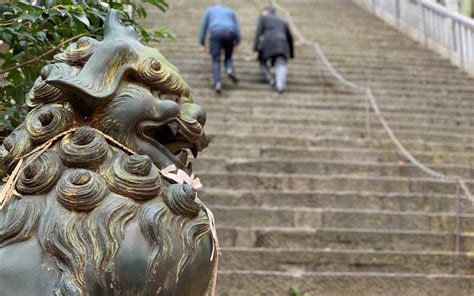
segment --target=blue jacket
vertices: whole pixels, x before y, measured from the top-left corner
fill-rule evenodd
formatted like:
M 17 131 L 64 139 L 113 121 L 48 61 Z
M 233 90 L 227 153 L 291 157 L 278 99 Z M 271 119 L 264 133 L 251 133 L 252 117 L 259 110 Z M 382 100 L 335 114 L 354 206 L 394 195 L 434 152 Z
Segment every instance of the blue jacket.
M 228 30 L 234 32 L 237 36 L 236 44 L 240 43 L 240 27 L 235 12 L 231 9 L 227 7 L 216 5 L 208 8 L 205 13 L 202 20 L 200 31 L 200 44 L 203 45 L 205 44 L 205 40 L 206 34 L 209 29 L 211 36 L 213 31 L 222 30 Z

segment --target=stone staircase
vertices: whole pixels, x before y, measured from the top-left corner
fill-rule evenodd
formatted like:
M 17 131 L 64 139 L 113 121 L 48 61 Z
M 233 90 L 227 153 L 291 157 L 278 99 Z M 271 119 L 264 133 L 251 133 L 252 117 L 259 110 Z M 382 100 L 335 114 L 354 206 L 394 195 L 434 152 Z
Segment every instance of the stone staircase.
M 215 212 L 222 251 L 218 281 L 218 295 L 289 295 L 289 286 L 294 285 L 314 295 L 474 295 L 474 207 L 465 197 L 461 201 L 461 253 L 455 253 L 455 185 L 430 178 L 405 160 L 373 117 L 373 139 L 366 139 L 364 97 L 339 83 L 324 69 L 309 48 L 297 46 L 297 58 L 290 63 L 289 91 L 280 96 L 263 83 L 250 48 L 259 11 L 268 1 L 234 0 L 225 2 L 237 10 L 241 23 L 243 39 L 241 50 L 234 59 L 241 83 L 237 86 L 224 79 L 224 92 L 219 97 L 211 90 L 210 57 L 198 51 L 198 32 L 201 15 L 211 0 L 170 0 L 171 9 L 164 15 L 152 9 L 145 23 L 152 27 L 166 26 L 177 35 L 177 41 L 163 41 L 157 47 L 178 67 L 192 87 L 194 99 L 206 108 L 208 114 L 207 133 L 213 136 L 211 146 L 194 161 L 194 170 L 205 186 L 199 196 Z M 466 177 L 469 186 L 473 187 L 474 136 L 471 132 L 474 125 L 474 80 L 437 55 L 396 31 L 349 0 L 279 0 L 280 4 L 289 10 L 306 38 L 319 42 L 331 62 L 347 79 L 372 87 L 387 120 L 406 147 L 420 160 L 439 172 Z

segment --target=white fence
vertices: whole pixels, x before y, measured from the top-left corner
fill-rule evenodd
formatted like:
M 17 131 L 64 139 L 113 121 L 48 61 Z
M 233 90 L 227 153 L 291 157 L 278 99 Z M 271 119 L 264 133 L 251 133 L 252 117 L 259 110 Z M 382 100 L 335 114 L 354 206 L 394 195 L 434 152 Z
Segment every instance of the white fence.
M 419 41 L 424 43 L 444 56 L 450 59 L 455 64 L 474 75 L 474 20 L 449 10 L 445 7 L 429 0 L 353 0 L 356 2 L 363 5 L 392 25 L 397 27 Z

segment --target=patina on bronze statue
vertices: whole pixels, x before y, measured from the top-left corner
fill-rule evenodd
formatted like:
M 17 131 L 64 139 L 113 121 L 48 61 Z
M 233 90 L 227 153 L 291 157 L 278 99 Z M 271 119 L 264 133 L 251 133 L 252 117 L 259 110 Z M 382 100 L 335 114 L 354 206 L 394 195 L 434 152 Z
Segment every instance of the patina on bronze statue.
M 191 175 L 192 168 L 187 153 L 198 154 L 209 142 L 203 131 L 206 115 L 203 109 L 192 101 L 189 88 L 176 69 L 157 50 L 141 44 L 134 29 L 122 26 L 115 12 L 111 10 L 106 20 L 102 42 L 84 36 L 55 57 L 55 63 L 44 67 L 26 101 L 31 109 L 24 122 L 7 137 L 0 149 L 0 164 L 3 171 L 11 175 L 8 186 L 3 185 L 5 203 L 0 215 L 0 295 L 204 295 L 210 283 L 216 262 L 212 214 L 197 198 L 195 188 L 198 183 Z

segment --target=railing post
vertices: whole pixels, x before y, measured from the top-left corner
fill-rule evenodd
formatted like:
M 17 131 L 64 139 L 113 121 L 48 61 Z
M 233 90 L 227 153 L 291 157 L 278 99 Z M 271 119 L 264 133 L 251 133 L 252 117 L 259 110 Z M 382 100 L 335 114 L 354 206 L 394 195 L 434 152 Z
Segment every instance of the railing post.
M 459 24 L 458 29 L 459 27 L 459 44 L 460 62 L 460 67 L 463 69 L 465 69 L 465 59 L 464 54 L 465 48 L 464 49 L 465 35 L 464 37 L 465 27 L 462 26 L 462 24 Z
M 368 89 L 365 93 L 365 104 L 366 122 L 366 135 L 369 141 L 372 137 L 371 132 L 371 111 L 368 93 Z
M 427 31 L 426 16 L 426 12 L 423 5 L 421 3 L 420 6 L 422 17 L 422 24 L 424 39 L 425 45 L 427 45 Z
M 395 10 L 396 8 L 396 16 L 397 26 L 399 29 L 400 25 L 401 12 L 400 9 L 400 0 L 396 0 L 395 5 L 396 5 Z
M 454 53 L 458 51 L 459 46 L 458 45 L 458 39 L 456 33 L 457 32 L 456 25 L 457 24 L 456 21 L 452 20 L 451 21 L 451 25 L 452 43 L 452 49 Z
M 455 239 L 455 252 L 458 253 L 460 252 L 460 234 L 461 230 L 460 219 L 461 210 L 460 189 L 460 181 L 456 179 L 456 212 Z

